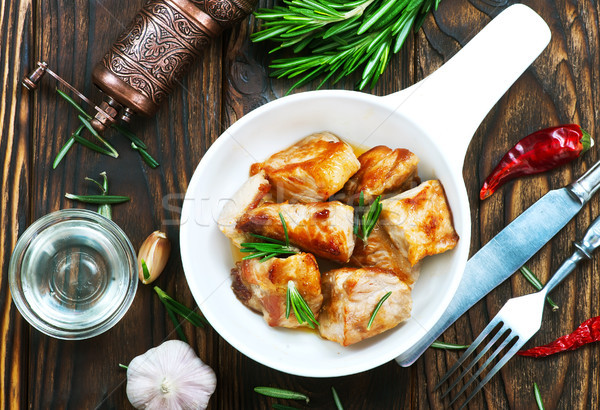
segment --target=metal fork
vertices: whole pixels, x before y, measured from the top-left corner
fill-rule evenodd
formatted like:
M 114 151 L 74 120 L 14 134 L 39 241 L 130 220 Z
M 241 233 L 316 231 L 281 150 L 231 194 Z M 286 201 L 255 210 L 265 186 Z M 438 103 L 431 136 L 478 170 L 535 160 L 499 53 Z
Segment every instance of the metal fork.
M 458 377 L 441 396 L 445 397 L 453 389 L 493 346 L 498 345 L 478 370 L 474 373 L 451 401 L 450 405 L 454 403 L 492 362 L 498 356 L 499 360 L 472 391 L 460 408 L 462 409 L 481 389 L 523 346 L 540 328 L 546 296 L 573 271 L 580 260 L 585 259 L 591 259 L 593 251 L 600 246 L 600 215 L 591 223 L 580 243 L 575 242 L 576 251 L 559 268 L 543 289 L 535 293 L 511 299 L 507 302 L 477 338 L 434 388 L 436 390 L 452 375 L 479 346 L 489 335 L 489 340 L 485 346 L 465 368 Z M 510 348 L 504 354 L 500 355 L 505 348 Z M 497 328 L 497 332 L 492 332 Z

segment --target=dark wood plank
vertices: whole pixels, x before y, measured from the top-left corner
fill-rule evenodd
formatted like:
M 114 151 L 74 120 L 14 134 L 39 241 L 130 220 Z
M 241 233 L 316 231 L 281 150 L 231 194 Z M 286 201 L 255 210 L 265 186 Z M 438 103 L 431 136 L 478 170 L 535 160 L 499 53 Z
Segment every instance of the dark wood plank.
M 184 278 L 179 257 L 178 228 L 181 203 L 189 180 L 202 154 L 220 133 L 221 42 L 217 41 L 207 49 L 196 66 L 183 81 L 182 85 L 161 108 L 155 118 L 135 121 L 131 128 L 149 145 L 149 150 L 162 165 L 152 171 L 129 146 L 126 140 L 113 132 L 107 133 L 121 155 L 117 160 L 78 147 L 71 151 L 55 171 L 50 170 L 55 155 L 77 123 L 73 110 L 53 93 L 54 84 L 49 81 L 35 94 L 36 110 L 33 141 L 34 151 L 34 218 L 61 208 L 82 206 L 64 199 L 64 192 L 91 193 L 95 188 L 84 180 L 84 176 L 97 177 L 100 172 L 107 170 L 111 193 L 130 195 L 133 199 L 130 203 L 114 207 L 114 219 L 129 236 L 135 248 L 139 247 L 146 236 L 156 229 L 165 230 L 173 243 L 172 256 L 164 274 L 155 283 L 174 297 L 191 306 L 192 300 Z M 140 285 L 135 301 L 126 315 L 116 326 L 104 334 L 90 340 L 73 342 L 57 341 L 31 329 L 29 403 L 34 408 L 129 408 L 124 386 L 125 373 L 117 363 L 127 363 L 136 356 L 174 336 L 173 327 L 152 288 Z M 44 58 L 56 71 L 97 102 L 101 97 L 90 80 L 92 68 L 136 13 L 143 2 L 97 1 L 88 2 L 51 1 L 38 3 L 36 11 L 37 21 L 37 55 Z M 215 336 L 209 331 L 194 337 L 194 330 L 185 325 L 185 331 L 202 358 L 216 367 Z
M 579 2 L 576 6 L 567 2 L 530 1 L 526 3 L 541 15 L 552 28 L 552 43 L 492 110 L 475 135 L 465 161 L 464 176 L 471 203 L 473 224 L 472 235 L 472 252 L 487 242 L 508 223 L 549 190 L 564 186 L 580 175 L 599 158 L 593 149 L 583 157 L 566 166 L 543 175 L 523 179 L 508 184 L 487 200 L 480 203 L 478 193 L 482 182 L 502 155 L 521 138 L 538 129 L 562 123 L 575 122 L 593 131 L 597 123 L 597 100 L 594 79 L 598 77 L 597 67 L 592 64 L 598 54 L 596 9 L 590 2 Z M 590 346 L 575 353 L 562 355 L 545 360 L 536 360 L 518 357 L 509 362 L 501 371 L 471 403 L 470 408 L 531 408 L 535 406 L 532 390 L 533 382 L 538 382 L 548 408 L 587 408 L 598 400 L 598 386 L 591 384 L 593 379 L 589 365 L 598 352 L 598 346 Z M 496 5 L 492 2 L 446 0 L 426 27 L 420 43 L 420 71 L 425 75 L 452 55 L 456 42 L 462 45 L 473 35 L 465 28 L 480 27 L 505 6 L 500 2 Z M 591 296 L 597 292 L 598 283 L 589 278 L 599 269 L 597 261 L 582 266 L 553 293 L 561 306 L 559 313 L 545 312 L 543 327 L 527 346 L 547 343 L 560 335 L 571 332 L 584 319 L 599 315 L 598 299 Z M 510 297 L 532 292 L 532 287 L 519 275 L 515 275 L 472 309 L 443 335 L 444 341 L 470 343 Z M 597 212 L 599 202 L 596 198 L 564 229 L 530 261 L 530 266 L 545 282 L 559 265 L 574 249 L 569 243 L 580 236 Z M 449 402 L 431 390 L 439 378 L 459 357 L 458 353 L 430 351 L 417 364 L 418 408 L 444 408 Z
M 27 340 L 26 325 L 12 301 L 8 280 L 8 269 L 11 254 L 18 237 L 25 229 L 30 221 L 30 174 L 31 170 L 30 145 L 30 100 L 27 95 L 22 93 L 21 78 L 32 62 L 31 52 L 33 44 L 32 31 L 32 1 L 0 1 L 0 42 L 2 49 L 0 60 L 0 79 L 3 91 L 0 103 L 0 152 L 4 152 L 0 169 L 0 182 L 3 194 L 0 209 L 0 260 L 2 271 L 0 278 L 0 355 L 0 408 L 5 409 L 26 407 L 27 374 Z

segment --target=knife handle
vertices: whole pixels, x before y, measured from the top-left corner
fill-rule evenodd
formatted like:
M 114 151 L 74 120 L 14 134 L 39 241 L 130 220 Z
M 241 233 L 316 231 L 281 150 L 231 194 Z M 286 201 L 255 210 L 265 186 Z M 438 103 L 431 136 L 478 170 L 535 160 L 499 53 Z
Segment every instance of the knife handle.
M 581 177 L 566 187 L 569 192 L 583 205 L 589 201 L 589 200 L 600 187 L 600 161 L 598 161 Z

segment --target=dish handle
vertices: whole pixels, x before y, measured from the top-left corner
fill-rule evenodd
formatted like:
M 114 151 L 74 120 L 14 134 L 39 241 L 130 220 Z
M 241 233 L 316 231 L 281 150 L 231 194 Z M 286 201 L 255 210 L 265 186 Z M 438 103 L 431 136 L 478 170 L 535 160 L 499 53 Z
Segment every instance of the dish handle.
M 551 35 L 549 27 L 540 16 L 527 6 L 519 4 L 507 8 L 494 19 L 452 58 L 436 71 L 418 83 L 402 91 L 383 97 L 384 101 L 396 111 L 401 113 L 411 120 L 436 142 L 452 163 L 459 175 L 462 175 L 462 168 L 466 152 L 473 135 L 487 114 L 500 98 L 545 48 L 549 42 Z

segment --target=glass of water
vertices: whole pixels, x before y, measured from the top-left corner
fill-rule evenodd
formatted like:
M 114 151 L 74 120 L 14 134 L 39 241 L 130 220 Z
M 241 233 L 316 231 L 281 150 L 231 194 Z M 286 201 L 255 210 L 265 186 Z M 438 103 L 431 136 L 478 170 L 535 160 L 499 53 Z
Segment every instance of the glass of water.
M 86 339 L 106 331 L 119 321 L 131 305 L 137 289 L 137 262 L 135 252 L 125 233 L 113 222 L 92 211 L 77 209 L 67 209 L 48 214 L 35 222 L 20 236 L 12 255 L 9 268 L 9 283 L 14 303 L 27 321 L 41 332 L 60 339 Z

